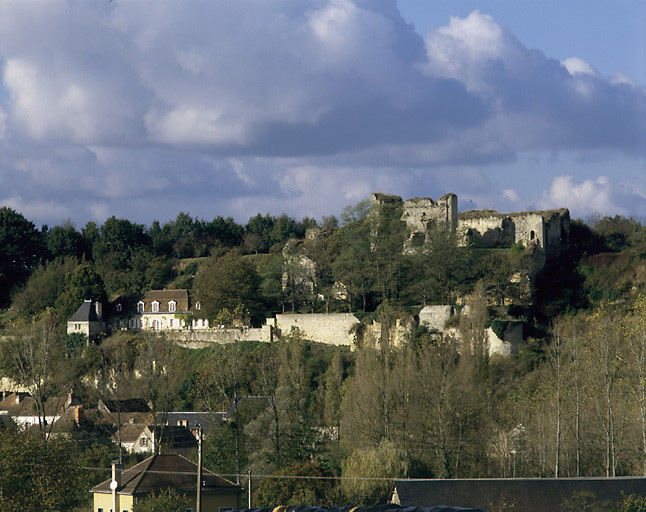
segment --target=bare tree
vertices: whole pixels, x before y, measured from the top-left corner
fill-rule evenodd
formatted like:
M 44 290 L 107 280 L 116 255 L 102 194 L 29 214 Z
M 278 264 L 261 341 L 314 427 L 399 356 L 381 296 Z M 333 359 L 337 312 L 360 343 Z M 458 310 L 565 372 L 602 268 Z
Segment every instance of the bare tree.
M 33 322 L 24 324 L 16 328 L 9 336 L 3 348 L 4 357 L 14 378 L 23 386 L 27 388 L 35 403 L 38 417 L 39 430 L 45 448 L 50 437 L 54 422 L 47 423 L 46 419 L 47 415 L 46 405 L 57 413 L 63 405 L 65 399 L 60 395 L 65 380 L 68 376 L 64 348 L 64 341 L 61 332 L 57 327 L 55 316 L 48 310 Z M 54 400 L 53 405 L 49 400 Z

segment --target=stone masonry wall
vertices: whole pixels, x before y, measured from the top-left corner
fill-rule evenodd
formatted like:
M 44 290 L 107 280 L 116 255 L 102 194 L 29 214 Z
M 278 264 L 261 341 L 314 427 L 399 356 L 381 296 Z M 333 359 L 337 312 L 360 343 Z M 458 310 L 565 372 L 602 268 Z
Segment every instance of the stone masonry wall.
M 292 330 L 297 328 L 305 338 L 312 341 L 335 345 L 353 345 L 354 341 L 354 335 L 350 332 L 359 322 L 355 316 L 349 313 L 335 313 L 331 314 L 277 314 L 274 323 L 275 328 L 278 335 L 288 335 Z
M 251 341 L 270 342 L 272 338 L 271 327 L 265 324 L 262 328 L 245 328 L 241 329 L 229 328 L 221 329 L 213 328 L 201 330 L 191 330 L 169 331 L 164 333 L 166 338 L 188 348 L 201 348 L 216 344 L 233 343 L 237 341 Z
M 410 232 L 409 237 L 405 243 L 405 250 L 409 250 L 416 244 L 412 243 L 417 236 L 420 244 L 428 241 L 433 231 L 436 227 L 445 226 L 452 230 L 456 230 L 458 218 L 457 195 L 450 193 L 444 195 L 436 202 L 429 198 L 425 197 L 407 199 L 403 203 L 403 210 L 401 219 L 405 222 Z

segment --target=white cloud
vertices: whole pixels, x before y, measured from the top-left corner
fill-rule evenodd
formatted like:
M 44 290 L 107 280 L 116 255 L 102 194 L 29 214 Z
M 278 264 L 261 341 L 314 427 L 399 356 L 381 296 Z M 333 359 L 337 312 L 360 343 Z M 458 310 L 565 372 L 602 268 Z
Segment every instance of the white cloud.
M 585 152 L 602 148 L 613 154 L 640 156 L 646 136 L 646 93 L 631 79 L 620 73 L 608 80 L 594 72 L 593 66 L 575 57 L 562 62 L 527 48 L 492 16 L 476 11 L 432 32 L 424 39 L 400 17 L 394 0 L 308 0 L 212 2 L 196 1 L 34 2 L 4 0 L 0 20 L 0 58 L 3 63 L 0 96 L 1 189 L 7 196 L 20 197 L 23 204 L 61 205 L 74 204 L 75 215 L 105 215 L 120 211 L 147 220 L 184 209 L 205 216 L 220 206 L 244 219 L 244 209 L 322 215 L 361 199 L 376 190 L 401 194 L 438 196 L 451 189 L 483 206 L 520 205 L 527 191 L 512 183 L 499 184 L 487 176 L 488 165 L 509 162 L 527 151 Z M 618 204 L 611 193 L 607 204 Z M 558 186 L 545 201 L 558 195 Z M 603 207 L 601 191 L 596 202 Z
M 593 67 L 588 63 L 581 59 L 576 57 L 572 57 L 567 59 L 562 62 L 563 65 L 571 75 L 584 74 L 596 76 L 597 74 Z
M 544 191 L 538 204 L 541 209 L 547 209 L 565 207 L 569 208 L 575 217 L 585 217 L 593 214 L 612 215 L 626 215 L 630 212 L 619 202 L 625 194 L 612 184 L 606 176 L 601 176 L 594 180 L 588 179 L 576 184 L 572 176 L 557 176 L 553 181 L 549 189 Z

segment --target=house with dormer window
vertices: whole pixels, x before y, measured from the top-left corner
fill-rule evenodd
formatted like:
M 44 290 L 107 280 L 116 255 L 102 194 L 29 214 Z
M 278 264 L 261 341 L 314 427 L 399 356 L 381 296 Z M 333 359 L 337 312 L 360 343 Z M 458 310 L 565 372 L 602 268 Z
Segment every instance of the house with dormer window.
M 208 320 L 191 320 L 191 313 L 200 307 L 191 307 L 187 290 L 179 289 L 175 290 L 152 290 L 141 296 L 131 297 L 119 297 L 110 304 L 111 316 L 110 326 L 115 329 L 126 330 L 132 329 L 162 331 L 192 329 L 209 329 Z

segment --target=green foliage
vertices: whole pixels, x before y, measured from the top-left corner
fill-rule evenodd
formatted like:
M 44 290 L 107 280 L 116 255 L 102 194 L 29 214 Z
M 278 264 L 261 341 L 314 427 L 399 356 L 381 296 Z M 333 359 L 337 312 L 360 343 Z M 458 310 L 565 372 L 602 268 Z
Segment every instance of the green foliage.
M 87 340 L 86 336 L 80 333 L 72 333 L 66 335 L 65 342 L 65 352 L 68 357 L 72 357 L 77 356 L 81 352 L 83 347 L 87 344 Z
M 58 316 L 61 321 L 66 321 L 78 308 L 82 304 L 84 300 L 90 300 L 104 302 L 106 301 L 106 293 L 103 281 L 92 265 L 88 263 L 81 263 L 72 272 L 67 274 L 65 280 L 65 287 L 63 291 L 56 301 L 55 308 Z
M 624 498 L 613 511 L 614 512 L 646 512 L 646 497 L 637 495 L 632 495 L 632 494 Z
M 70 256 L 79 259 L 86 256 L 90 256 L 89 251 L 92 247 L 87 247 L 86 242 L 82 234 L 78 232 L 71 221 L 67 220 L 64 224 L 54 227 L 46 233 L 46 245 L 52 258 L 68 257 Z
M 232 312 L 240 308 L 249 311 L 252 318 L 256 320 L 261 310 L 261 304 L 259 298 L 259 291 L 260 279 L 254 266 L 245 258 L 237 254 L 232 253 L 220 258 L 213 258 L 203 265 L 195 279 L 194 291 L 202 306 L 200 314 L 209 319 L 213 323 L 221 311 L 226 309 Z
M 363 505 L 372 505 L 385 502 L 392 485 L 392 480 L 407 477 L 410 465 L 407 454 L 390 441 L 384 440 L 377 447 L 370 449 L 355 449 L 342 463 L 342 472 L 341 489 L 348 502 L 358 506 Z
M 45 450 L 39 438 L 27 434 L 6 430 L 0 434 L 0 509 L 4 512 L 40 512 L 44 511 L 61 512 L 72 510 L 76 507 L 86 503 L 89 497 L 86 476 L 75 460 L 73 444 L 60 440 L 51 441 Z
M 146 496 L 138 501 L 133 507 L 133 512 L 176 512 L 185 510 L 190 505 L 190 501 L 183 495 L 174 490 L 169 488 Z
M 329 506 L 330 503 L 334 503 L 335 487 L 333 476 L 330 471 L 312 462 L 302 462 L 286 467 L 274 475 L 263 479 L 256 489 L 255 500 L 258 507 L 274 507 L 278 505 L 300 506 Z
M 14 288 L 23 284 L 27 279 L 32 271 L 45 255 L 46 250 L 42 235 L 35 227 L 33 223 L 29 221 L 21 214 L 7 207 L 1 207 L 0 212 L 0 308 L 8 305 L 11 293 Z
M 75 257 L 60 257 L 48 263 L 40 264 L 30 276 L 24 287 L 13 296 L 13 307 L 24 316 L 34 316 L 41 313 L 48 308 L 53 308 L 65 289 L 67 276 L 72 273 L 79 263 Z

